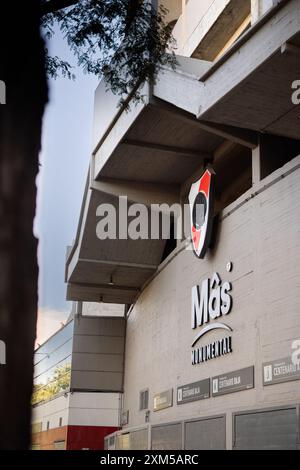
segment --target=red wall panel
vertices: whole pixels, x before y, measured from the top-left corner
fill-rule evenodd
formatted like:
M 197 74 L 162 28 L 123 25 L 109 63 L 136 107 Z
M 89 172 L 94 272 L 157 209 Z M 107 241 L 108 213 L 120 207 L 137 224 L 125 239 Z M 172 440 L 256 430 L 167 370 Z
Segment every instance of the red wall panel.
M 114 427 L 90 426 L 72 426 L 68 426 L 67 437 L 67 450 L 80 450 L 83 448 L 87 448 L 91 450 L 104 450 L 104 437 L 114 432 L 120 428 Z

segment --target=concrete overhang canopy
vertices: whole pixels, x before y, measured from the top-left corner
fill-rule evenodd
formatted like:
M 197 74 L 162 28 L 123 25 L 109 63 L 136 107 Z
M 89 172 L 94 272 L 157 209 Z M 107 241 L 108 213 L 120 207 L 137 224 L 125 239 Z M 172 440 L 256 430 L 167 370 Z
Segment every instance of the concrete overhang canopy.
M 215 149 L 222 143 L 223 139 L 217 136 L 212 136 L 207 132 L 195 127 L 191 127 L 188 122 L 183 122 L 175 113 L 171 115 L 155 104 L 149 104 L 129 131 L 120 142 L 95 177 L 100 181 L 106 178 L 114 178 L 122 180 L 161 184 L 181 184 L 202 165 L 204 160 L 210 160 Z
M 300 1 L 296 0 L 282 1 L 241 37 L 232 48 L 200 78 L 207 92 L 200 97 L 198 118 L 202 121 L 228 125 L 263 133 L 268 133 L 295 139 L 300 139 L 300 107 L 292 102 L 292 85 L 295 80 L 300 77 Z
M 195 112 L 190 113 L 193 102 L 191 96 L 203 87 L 198 78 L 212 64 L 192 59 L 181 58 L 178 71 L 164 70 L 156 87 L 157 98 L 153 96 L 153 92 L 146 83 L 143 87 L 144 101 L 130 107 L 128 112 L 117 107 L 116 98 L 111 96 L 100 83 L 96 92 L 95 105 L 94 150 L 91 160 L 90 169 L 75 243 L 68 256 L 66 266 L 67 300 L 105 302 L 129 304 L 134 302 L 145 282 L 151 278 L 165 255 L 166 239 L 143 239 L 135 240 L 125 239 L 101 240 L 97 238 L 96 230 L 97 222 L 97 208 L 103 204 L 112 204 L 119 219 L 119 196 L 123 195 L 128 198 L 128 204 L 143 203 L 149 208 L 153 204 L 169 204 L 180 203 L 180 184 L 202 167 L 204 160 L 210 160 L 214 151 L 224 140 L 223 136 L 212 134 L 198 126 L 190 126 L 189 118 L 196 124 Z M 169 74 L 180 83 L 181 92 L 177 107 L 169 103 L 171 108 L 164 108 L 168 101 L 168 86 Z M 176 113 L 182 109 L 189 116 L 187 121 Z M 163 91 L 166 101 L 159 99 Z
M 167 69 L 162 70 L 152 90 L 146 83 L 143 87 L 144 101 L 130 107 L 128 112 L 118 108 L 116 98 L 108 94 L 101 83 L 96 93 L 95 113 L 94 148 L 76 241 L 68 257 L 66 266 L 67 298 L 72 300 L 130 304 L 134 302 L 144 284 L 152 277 L 160 263 L 165 252 L 166 240 L 161 239 L 133 240 L 128 239 L 100 240 L 96 236 L 97 216 L 97 206 L 110 203 L 114 206 L 118 215 L 118 195 L 126 195 L 130 203 L 141 202 L 145 205 L 180 202 L 180 188 L 195 172 L 200 170 L 204 161 L 210 161 L 218 148 L 228 139 L 253 149 L 257 144 L 256 132 L 245 130 L 243 123 L 223 122 L 214 125 L 196 119 L 207 96 L 207 87 L 199 79 L 212 68 L 213 64 L 195 59 L 180 58 L 180 65 L 175 71 Z
M 196 114 L 199 110 L 195 106 L 195 99 L 203 90 L 203 84 L 199 81 L 199 77 L 212 66 L 210 62 L 180 57 L 178 66 L 175 71 L 167 69 L 162 70 L 153 89 L 145 84 L 143 88 L 144 101 L 135 105 L 130 105 L 129 111 L 119 111 L 105 130 L 96 128 L 94 142 L 93 179 L 100 181 L 107 178 L 112 179 L 159 184 L 181 184 L 202 165 L 204 160 L 210 160 L 215 149 L 224 141 L 224 137 L 210 132 L 197 125 L 191 126 L 191 122 L 182 118 L 181 112 L 185 113 L 197 124 Z M 97 99 L 96 106 L 100 106 L 100 98 Z M 99 116 L 99 111 L 95 111 L 95 116 Z M 169 112 L 171 106 L 174 112 Z M 177 101 L 174 104 L 174 95 Z
M 145 282 L 154 274 L 162 259 L 166 243 L 166 239 L 143 239 L 133 240 L 128 238 L 120 239 L 119 232 L 119 195 L 126 195 L 128 208 L 135 203 L 142 203 L 148 206 L 165 202 L 172 203 L 179 201 L 179 188 L 175 186 L 161 188 L 156 185 L 125 185 L 116 181 L 99 183 L 93 182 L 88 177 L 76 240 L 67 257 L 66 268 L 67 300 L 129 304 L 133 303 Z M 109 204 L 115 208 L 116 218 L 116 238 L 103 240 L 97 237 L 96 229 L 99 218 L 97 214 L 97 208 L 103 204 Z M 150 219 L 152 215 L 149 209 L 149 233 L 151 229 Z M 130 216 L 127 220 L 130 224 Z

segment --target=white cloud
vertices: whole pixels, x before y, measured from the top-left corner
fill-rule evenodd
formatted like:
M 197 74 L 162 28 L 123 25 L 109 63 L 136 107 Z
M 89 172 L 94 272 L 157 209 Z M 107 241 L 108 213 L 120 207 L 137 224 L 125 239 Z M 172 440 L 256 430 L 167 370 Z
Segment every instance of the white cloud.
M 38 315 L 36 334 L 36 347 L 39 343 L 40 345 L 44 342 L 52 335 L 61 328 L 63 322 L 64 324 L 69 316 L 69 312 L 57 310 L 45 307 L 39 308 Z

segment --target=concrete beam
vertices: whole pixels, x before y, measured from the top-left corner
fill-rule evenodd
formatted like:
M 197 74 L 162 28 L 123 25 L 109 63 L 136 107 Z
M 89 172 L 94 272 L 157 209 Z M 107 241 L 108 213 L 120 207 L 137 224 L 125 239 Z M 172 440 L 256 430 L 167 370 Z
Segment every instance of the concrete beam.
M 140 115 L 147 105 L 149 96 L 149 86 L 146 82 L 140 90 L 141 94 L 145 97 L 143 102 L 141 101 L 135 105 L 131 104 L 127 113 L 122 107 L 112 120 L 103 135 L 99 132 L 94 140 L 95 147 L 92 153 L 94 158 L 94 164 L 92 169 L 94 178 L 96 178 L 101 170 L 125 135 L 139 115 Z M 101 98 L 104 99 L 105 95 L 104 93 Z
M 104 193 L 118 197 L 119 196 L 126 196 L 130 202 L 144 204 L 148 206 L 152 204 L 161 204 L 166 203 L 171 205 L 179 202 L 179 186 L 175 185 L 168 185 L 139 182 L 130 181 L 107 178 L 101 178 L 101 181 L 91 181 L 90 185 L 91 189 Z
M 282 44 L 299 32 L 299 0 L 281 0 L 258 21 L 210 68 L 210 70 L 201 77 L 201 81 L 205 84 L 205 92 L 199 97 L 198 116 L 205 118 L 205 114 L 210 108 L 221 100 L 231 91 L 236 87 L 240 86 L 250 75 L 280 49 Z
M 201 150 L 197 151 L 184 148 L 170 146 L 158 144 L 139 141 L 129 140 L 125 140 L 120 144 L 129 146 L 149 149 L 158 150 L 162 152 L 183 155 L 181 156 L 201 157 L 204 159 L 211 158 L 210 154 L 206 152 Z
M 152 104 L 161 108 L 166 112 L 174 114 L 178 117 L 191 125 L 195 126 L 212 134 L 220 136 L 233 142 L 238 143 L 251 149 L 257 147 L 258 140 L 257 133 L 253 131 L 220 124 L 213 123 L 202 120 L 197 119 L 191 114 L 185 111 L 158 98 L 152 98 L 151 102 Z
M 210 26 L 206 31 L 204 35 L 199 41 L 198 45 L 193 52 L 192 57 L 211 61 L 215 61 L 224 51 L 224 46 L 230 47 L 232 40 L 243 24 L 242 31 L 250 21 L 250 17 L 251 9 L 249 1 L 241 0 L 224 0 L 219 2 L 214 2 L 208 10 L 200 23 L 203 23 L 205 19 L 209 20 L 209 17 L 216 15 L 217 11 L 217 3 L 222 11 L 219 10 L 219 14 L 215 19 L 215 21 L 207 21 Z M 191 35 L 195 37 L 196 31 Z
M 116 261 L 110 261 L 100 260 L 90 259 L 80 258 L 79 257 L 78 262 L 83 262 L 93 264 L 103 265 L 110 266 L 121 267 L 137 269 L 143 269 L 150 270 L 148 269 L 156 270 L 157 266 L 156 265 L 146 264 L 132 263 Z
M 236 145 L 234 142 L 226 140 L 218 147 L 214 153 L 213 162 L 216 163 L 225 158 L 233 151 Z
M 300 55 L 300 47 L 294 44 L 293 44 L 286 42 L 282 44 L 281 49 L 281 54 L 290 53 L 291 53 L 295 54 Z
M 130 293 L 138 293 L 140 289 L 136 287 L 135 287 L 120 285 L 99 284 L 85 283 L 84 284 L 80 283 L 73 282 L 69 284 L 69 285 L 81 287 L 83 287 L 101 290 L 101 291 L 105 291 L 107 293 L 112 293 L 117 290 L 122 292 L 123 293 L 127 292 Z
M 67 300 L 79 301 L 88 302 L 98 302 L 120 304 L 129 304 L 133 303 L 138 295 L 139 291 L 137 290 L 128 290 L 120 288 L 114 291 L 108 288 L 107 286 L 100 289 L 98 286 L 92 287 L 85 285 L 77 285 L 68 283 L 67 286 Z
M 258 137 L 257 133 L 253 131 L 235 127 L 215 123 L 207 122 L 209 121 L 200 120 L 199 122 L 203 129 L 207 130 L 207 131 L 215 134 L 225 138 L 231 141 L 252 149 L 255 148 L 258 142 Z

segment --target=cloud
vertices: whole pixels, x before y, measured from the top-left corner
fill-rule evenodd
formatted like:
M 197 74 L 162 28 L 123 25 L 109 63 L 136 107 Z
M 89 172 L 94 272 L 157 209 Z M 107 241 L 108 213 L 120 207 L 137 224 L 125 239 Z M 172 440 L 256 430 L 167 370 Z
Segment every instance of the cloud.
M 68 311 L 57 310 L 45 307 L 39 308 L 36 332 L 36 348 L 40 343 L 40 345 L 44 342 L 57 331 L 61 328 L 63 322 L 65 323 L 69 315 Z

